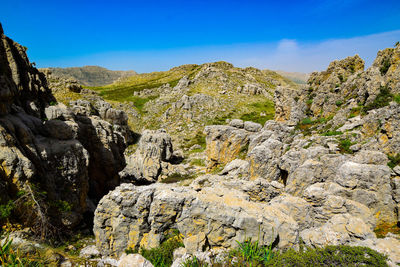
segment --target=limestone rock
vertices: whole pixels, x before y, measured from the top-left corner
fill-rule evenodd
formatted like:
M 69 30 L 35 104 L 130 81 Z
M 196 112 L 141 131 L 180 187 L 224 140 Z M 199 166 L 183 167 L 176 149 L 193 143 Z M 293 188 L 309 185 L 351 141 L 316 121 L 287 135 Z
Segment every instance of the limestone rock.
M 83 247 L 85 248 L 81 249 L 79 256 L 83 258 L 96 258 L 100 256 L 100 253 L 98 249 L 97 249 L 95 245 L 90 245 L 92 246 Z
M 118 262 L 118 267 L 153 267 L 153 265 L 141 255 L 139 254 L 130 254 L 122 256 Z
M 142 133 L 136 152 L 127 158 L 127 165 L 125 169 L 119 173 L 123 180 L 132 180 L 138 182 L 156 182 L 162 171 L 162 163 L 171 161 L 173 157 L 173 150 L 171 138 L 164 130 L 150 131 L 152 130 L 147 130 Z
M 211 169 L 219 165 L 225 164 L 235 159 L 244 148 L 248 145 L 249 139 L 249 132 L 243 129 L 239 129 L 234 127 L 228 126 L 206 126 L 205 128 L 207 148 L 206 149 L 206 153 L 208 161 L 208 168 Z
M 266 204 L 256 204 L 247 200 L 243 192 L 233 193 L 231 188 L 223 188 L 206 187 L 198 192 L 189 188 L 166 185 L 154 184 L 147 186 L 136 187 L 130 184 L 123 184 L 102 199 L 95 213 L 94 231 L 96 238 L 97 247 L 105 254 L 120 254 L 128 247 L 137 248 L 141 246 L 150 247 L 157 246 L 164 238 L 163 231 L 173 228 L 177 229 L 186 237 L 204 234 L 210 247 L 227 247 L 236 246 L 236 240 L 241 241 L 248 237 L 258 238 L 261 245 L 272 243 L 279 233 L 281 241 L 279 247 L 286 247 L 293 246 L 296 242 L 298 225 L 295 221 L 277 209 Z M 142 220 L 145 216 L 148 220 Z

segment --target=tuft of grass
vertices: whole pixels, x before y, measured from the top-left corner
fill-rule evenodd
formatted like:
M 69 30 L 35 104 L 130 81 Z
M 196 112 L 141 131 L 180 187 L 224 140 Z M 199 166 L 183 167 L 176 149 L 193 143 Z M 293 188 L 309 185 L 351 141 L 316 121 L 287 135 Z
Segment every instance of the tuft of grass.
M 335 102 L 336 106 L 340 107 L 341 106 L 343 105 L 343 101 L 339 100 Z
M 341 153 L 352 154 L 353 154 L 353 151 L 349 148 L 355 143 L 353 143 L 348 139 L 341 139 L 339 142 L 339 146 L 338 146 L 340 150 Z
M 258 112 L 252 112 L 250 113 L 244 114 L 240 116 L 240 119 L 244 121 L 250 121 L 258 123 L 262 125 L 264 125 L 266 121 L 273 119 L 274 116 L 271 114 L 263 116 Z
M 194 158 L 196 159 L 192 159 L 190 163 L 193 165 L 200 166 L 204 167 L 206 165 L 204 159 Z
M 241 267 L 240 263 L 244 263 L 248 266 L 256 266 L 268 264 L 271 259 L 273 258 L 274 254 L 272 250 L 272 244 L 268 246 L 260 246 L 258 241 L 253 241 L 250 239 L 243 242 L 236 241 L 238 244 L 238 248 L 230 252 L 230 257 L 236 257 Z
M 157 98 L 157 96 L 142 97 L 134 96 L 132 98 L 131 96 L 131 101 L 139 111 L 139 112 L 143 113 L 144 105 L 149 101 L 153 100 Z
M 189 139 L 187 139 L 187 142 L 184 147 L 187 148 L 189 148 L 193 146 L 194 145 L 200 145 L 201 147 L 200 151 L 197 152 L 199 152 L 203 151 L 206 147 L 206 135 L 200 130 L 196 132 L 196 134 L 193 138 Z M 194 151 L 193 153 L 195 153 Z
M 391 156 L 393 155 L 388 155 L 389 161 L 387 164 L 389 167 L 393 169 L 396 166 L 400 164 L 400 153 L 395 155 Z
M 23 267 L 26 266 L 46 266 L 49 264 L 48 263 L 44 261 L 40 255 L 23 255 L 19 250 L 15 250 L 12 246 L 12 244 L 13 240 L 6 237 L 6 238 L 2 245 L 0 245 L 0 262 L 1 266 Z
M 195 256 L 192 256 L 194 257 L 188 259 L 183 263 L 182 267 L 207 267 L 210 266 L 206 263 L 200 260 Z

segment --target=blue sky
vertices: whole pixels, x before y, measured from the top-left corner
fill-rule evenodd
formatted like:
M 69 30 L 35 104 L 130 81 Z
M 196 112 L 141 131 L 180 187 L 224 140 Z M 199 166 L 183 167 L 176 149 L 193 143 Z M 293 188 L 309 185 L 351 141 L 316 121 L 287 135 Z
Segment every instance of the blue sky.
M 63 67 L 89 65 L 99 65 L 114 69 L 131 69 L 142 72 L 165 70 L 177 65 L 224 60 L 242 67 L 248 66 L 306 72 L 325 69 L 331 60 L 345 57 L 358 53 L 369 65 L 375 57 L 378 50 L 391 46 L 400 39 L 400 1 L 337 0 L 269 1 L 242 0 L 186 1 L 128 1 L 116 0 L 80 1 L 46 0 L 38 1 L 16 0 L 0 0 L 0 20 L 7 35 L 29 48 L 28 55 L 39 67 L 58 66 Z

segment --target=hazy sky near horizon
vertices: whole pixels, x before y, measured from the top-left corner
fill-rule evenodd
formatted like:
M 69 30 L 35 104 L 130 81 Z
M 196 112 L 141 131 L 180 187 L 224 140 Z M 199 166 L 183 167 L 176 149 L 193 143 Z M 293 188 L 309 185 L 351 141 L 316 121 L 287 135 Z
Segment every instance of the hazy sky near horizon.
M 28 56 L 40 67 L 64 67 L 90 65 L 98 65 L 117 70 L 133 69 L 139 72 L 166 70 L 177 65 L 225 60 L 241 67 L 251 66 L 268 69 L 305 72 L 325 69 L 330 61 L 358 54 L 366 61 L 367 65 L 371 64 L 378 50 L 393 46 L 395 42 L 400 40 L 400 1 L 338 0 L 269 1 L 243 0 L 232 0 L 160 1 L 150 0 L 144 1 L 100 0 L 94 1 L 58 0 L 29 1 L 25 0 L 0 0 L 0 20 L 7 35 L 28 48 Z

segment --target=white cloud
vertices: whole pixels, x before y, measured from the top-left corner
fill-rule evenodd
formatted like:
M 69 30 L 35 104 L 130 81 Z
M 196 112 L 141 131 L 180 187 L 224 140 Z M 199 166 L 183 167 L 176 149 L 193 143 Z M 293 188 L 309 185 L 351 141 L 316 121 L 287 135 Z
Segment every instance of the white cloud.
M 302 42 L 298 40 L 285 39 L 277 42 L 250 44 L 239 44 L 222 46 L 190 47 L 182 49 L 176 49 L 134 52 L 130 51 L 121 51 L 90 55 L 79 58 L 69 58 L 37 62 L 39 67 L 54 66 L 64 67 L 68 66 L 99 65 L 112 69 L 131 69 L 142 72 L 166 70 L 175 66 L 192 63 L 198 64 L 221 60 L 228 61 L 239 67 L 253 66 L 259 68 L 277 69 L 289 71 L 308 72 L 325 69 L 332 60 L 339 59 L 358 54 L 365 60 L 367 66 L 371 64 L 378 51 L 387 47 L 393 47 L 396 41 L 400 41 L 400 30 L 346 39 L 336 39 L 311 42 Z

